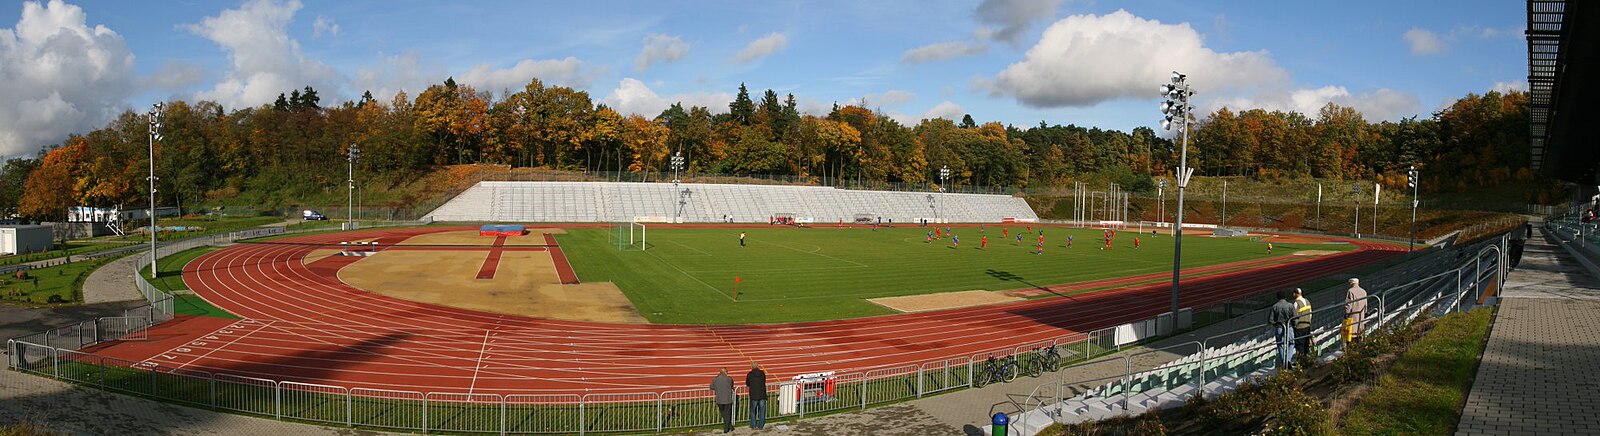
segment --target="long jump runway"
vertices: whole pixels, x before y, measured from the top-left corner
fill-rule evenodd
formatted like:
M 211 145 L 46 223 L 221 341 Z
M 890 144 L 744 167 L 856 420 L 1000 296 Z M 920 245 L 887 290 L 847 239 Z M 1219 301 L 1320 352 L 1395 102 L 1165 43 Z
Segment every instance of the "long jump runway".
M 778 381 L 803 373 L 835 371 L 841 374 L 953 359 L 999 348 L 1055 339 L 1155 316 L 1169 310 L 1169 282 L 999 305 L 835 321 L 761 325 L 707 326 L 614 324 L 529 318 L 425 304 L 362 291 L 305 265 L 301 259 L 320 245 L 358 238 L 403 238 L 440 229 L 422 228 L 302 236 L 273 244 L 243 244 L 204 255 L 185 267 L 185 283 L 208 301 L 246 319 L 234 321 L 170 322 L 151 329 L 151 341 L 114 343 L 94 350 L 97 354 L 178 369 L 345 387 L 456 393 L 525 394 L 639 393 L 702 388 L 721 366 L 737 373 L 756 360 Z M 1183 305 L 1201 307 L 1284 288 L 1308 279 L 1347 270 L 1402 254 L 1399 247 L 1353 240 L 1359 250 L 1242 271 L 1185 279 Z

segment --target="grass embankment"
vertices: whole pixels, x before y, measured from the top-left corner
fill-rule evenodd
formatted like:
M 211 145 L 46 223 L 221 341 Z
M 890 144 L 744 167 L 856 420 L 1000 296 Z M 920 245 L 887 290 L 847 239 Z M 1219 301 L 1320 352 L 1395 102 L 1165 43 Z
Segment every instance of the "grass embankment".
M 1132 248 L 1133 231 L 1118 235 L 1111 250 L 1100 250 L 1102 231 L 1093 229 L 1046 228 L 1044 254 L 1035 254 L 1038 235 L 1027 232 L 1019 245 L 1015 235 L 1027 231 L 1026 226 L 993 226 L 981 233 L 975 228 L 958 228 L 959 250 L 949 237 L 927 242 L 925 234 L 932 228 L 910 227 L 887 229 L 821 227 L 800 229 L 784 227 L 746 229 L 746 247 L 739 246 L 739 229 L 649 229 L 647 250 L 617 248 L 618 233 L 610 229 L 570 229 L 558 239 L 583 282 L 614 282 L 651 322 L 693 324 L 794 322 L 858 317 L 893 313 L 890 309 L 865 301 L 871 298 L 973 290 L 1005 290 L 1040 287 L 1171 271 L 1172 237 L 1141 235 L 1142 248 Z M 1267 255 L 1264 244 L 1242 238 L 1191 237 L 1185 240 L 1186 253 L 1204 253 L 1183 258 L 1187 268 L 1290 255 L 1299 250 L 1350 250 L 1346 244 L 1276 244 L 1275 254 Z M 988 249 L 979 249 L 982 236 L 989 237 Z M 1074 238 L 1074 248 L 1067 248 L 1067 236 Z
M 61 244 L 57 244 L 53 250 L 35 253 L 0 257 L 0 266 L 54 259 L 72 255 L 79 255 L 119 247 L 126 246 L 126 243 L 115 243 L 90 240 L 83 241 L 68 241 Z
M 183 269 L 190 262 L 202 255 L 222 248 L 207 246 L 190 249 L 167 256 L 158 263 L 158 277 L 150 282 L 157 289 L 174 296 L 174 313 L 181 314 L 227 318 L 240 318 L 230 313 L 216 307 L 198 296 L 191 293 L 184 282 L 183 277 Z
M 219 217 L 199 216 L 197 217 L 158 219 L 158 226 L 163 227 L 181 226 L 186 227 L 197 227 L 202 230 L 188 231 L 171 231 L 165 230 L 157 232 L 157 241 L 177 240 L 194 237 L 232 232 L 282 222 L 285 218 L 268 216 L 258 217 Z M 127 242 L 148 242 L 149 238 L 146 233 L 139 232 L 112 239 Z M 128 225 L 130 229 L 141 225 L 131 221 Z M 144 225 L 148 225 L 148 221 L 143 221 Z
M 1472 312 L 1447 316 L 1438 320 L 1433 329 L 1412 345 L 1359 401 L 1354 409 L 1347 414 L 1340 429 L 1346 434 L 1450 434 L 1458 424 L 1463 403 L 1469 393 L 1493 315 L 1492 310 L 1477 310 Z
M 25 279 L 9 274 L 0 278 L 0 300 L 7 303 L 29 305 L 64 305 L 77 304 L 83 302 L 81 288 L 83 279 L 96 268 L 110 262 L 116 258 L 101 258 L 24 271 Z

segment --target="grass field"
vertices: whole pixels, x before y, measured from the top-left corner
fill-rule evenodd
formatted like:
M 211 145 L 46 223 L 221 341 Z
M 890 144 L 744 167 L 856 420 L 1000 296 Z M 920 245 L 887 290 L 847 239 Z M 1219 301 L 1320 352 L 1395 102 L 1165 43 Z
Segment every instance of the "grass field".
M 201 255 L 221 249 L 222 247 L 207 246 L 190 249 L 167 256 L 158 263 L 158 277 L 150 283 L 160 290 L 174 296 L 174 313 L 181 314 L 237 319 L 239 317 L 214 306 L 197 296 L 187 292 L 188 288 L 184 282 L 182 272 L 185 265 Z
M 1134 231 L 1120 233 L 1109 251 L 1099 249 L 1103 232 L 1093 229 L 1047 228 L 1044 255 L 1035 255 L 1036 235 L 1025 235 L 1020 245 L 1014 236 L 1025 228 L 1016 225 L 1008 238 L 1002 238 L 1002 227 L 994 226 L 980 234 L 977 228 L 957 228 L 961 248 L 952 247 L 950 237 L 926 243 L 925 228 L 917 227 L 873 230 L 865 228 L 841 229 L 825 227 L 802 229 L 783 227 L 747 229 L 747 247 L 739 247 L 738 229 L 650 229 L 648 250 L 619 250 L 612 229 L 572 229 L 558 239 L 582 282 L 614 281 L 650 322 L 682 324 L 796 322 L 889 314 L 894 312 L 865 300 L 870 298 L 972 290 L 1004 290 L 1064 284 L 1169 271 L 1172 265 L 1172 237 L 1141 235 L 1142 249 L 1132 248 Z M 1190 237 L 1185 238 L 1185 267 L 1197 267 L 1269 257 L 1265 244 L 1243 238 Z M 1350 250 L 1348 244 L 1275 244 L 1275 256 L 1286 256 L 1298 250 Z M 979 250 L 981 236 L 989 236 L 988 250 Z M 1067 248 L 1067 236 L 1074 238 L 1074 248 Z
M 19 279 L 9 275 L 0 279 L 0 301 L 16 304 L 76 304 L 82 302 L 81 289 L 82 280 L 96 268 L 110 262 L 116 258 L 100 258 L 69 263 L 43 268 L 31 269 L 26 272 L 29 278 Z

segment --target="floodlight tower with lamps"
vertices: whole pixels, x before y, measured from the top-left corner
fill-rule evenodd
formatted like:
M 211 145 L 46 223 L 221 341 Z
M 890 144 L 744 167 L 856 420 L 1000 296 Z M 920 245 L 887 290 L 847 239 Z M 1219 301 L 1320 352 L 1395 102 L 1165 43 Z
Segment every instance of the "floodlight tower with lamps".
M 1173 70 L 1170 83 L 1161 85 L 1160 90 L 1162 97 L 1166 99 L 1160 107 L 1165 117 L 1161 124 L 1164 130 L 1172 130 L 1176 122 L 1181 137 L 1180 158 L 1179 165 L 1176 169 L 1176 180 L 1178 189 L 1174 228 L 1174 254 L 1171 305 L 1171 313 L 1176 314 L 1179 310 L 1179 300 L 1181 261 L 1181 239 L 1183 219 L 1184 192 L 1193 170 L 1186 164 L 1189 120 L 1193 107 L 1188 101 L 1194 94 L 1186 80 L 1186 76 Z
M 150 248 L 150 274 L 152 279 L 158 278 L 157 261 L 157 248 L 156 201 L 156 193 L 155 182 L 157 178 L 154 174 L 154 144 L 162 139 L 161 130 L 164 117 L 164 104 L 160 102 L 155 102 L 148 115 L 149 119 L 149 174 L 148 178 L 149 186 Z
M 356 228 L 353 213 L 353 208 L 356 185 L 353 178 L 353 165 L 360 157 L 359 145 L 352 143 L 347 150 L 347 181 L 348 187 L 347 210 L 347 230 L 355 230 Z
M 1165 218 L 1164 211 L 1164 191 L 1167 184 L 1165 180 L 1160 180 L 1158 183 L 1158 222 L 1164 222 Z
M 678 188 L 680 183 L 679 172 L 684 166 L 685 161 L 680 151 L 674 153 L 670 160 L 669 166 L 673 172 L 673 191 L 675 194 L 679 192 Z M 681 208 L 674 206 L 674 215 L 673 222 L 677 223 L 680 218 Z M 679 202 L 684 201 L 680 198 Z
M 1354 218 L 1353 221 L 1353 234 L 1355 238 L 1360 238 L 1359 228 L 1360 194 L 1362 190 L 1361 183 L 1357 182 L 1352 186 L 1353 204 L 1354 204 L 1353 211 Z
M 1408 172 L 1408 187 L 1413 190 L 1413 195 L 1411 221 L 1408 240 L 1408 252 L 1414 251 L 1415 241 L 1415 228 L 1416 214 L 1419 203 L 1419 178 L 1420 174 L 1414 165 L 1409 167 Z
M 945 187 L 946 181 L 949 177 L 951 172 L 947 165 L 942 165 L 939 173 L 940 181 L 940 185 L 938 190 L 941 194 L 938 199 L 942 204 L 942 195 L 945 191 Z M 936 221 L 940 218 L 936 207 L 935 214 Z

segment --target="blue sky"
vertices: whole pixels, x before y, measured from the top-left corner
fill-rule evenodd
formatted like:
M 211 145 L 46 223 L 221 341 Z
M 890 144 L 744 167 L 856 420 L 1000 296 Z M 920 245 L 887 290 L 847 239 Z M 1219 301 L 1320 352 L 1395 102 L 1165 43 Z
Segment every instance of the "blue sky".
M 1122 130 L 1157 124 L 1156 88 L 1174 68 L 1189 74 L 1202 110 L 1225 106 L 1314 111 L 1329 101 L 1359 108 L 1373 121 L 1427 114 L 1465 93 L 1523 88 L 1526 74 L 1525 5 L 1517 2 L 1326 2 L 1043 1 L 793 2 L 500 2 L 316 1 L 175 2 L 159 1 L 24 2 L 0 10 L 0 102 L 0 155 L 14 156 L 103 125 L 118 112 L 170 98 L 215 100 L 230 109 L 269 102 L 279 93 L 311 84 L 322 94 L 325 104 L 355 98 L 368 89 L 383 100 L 403 89 L 412 95 L 447 76 L 492 92 L 518 88 L 532 77 L 580 89 L 622 111 L 652 115 L 675 100 L 724 110 L 738 84 L 796 94 L 803 109 L 815 113 L 859 99 L 909 124 L 925 117 L 961 115 L 1019 125 L 1070 123 Z

